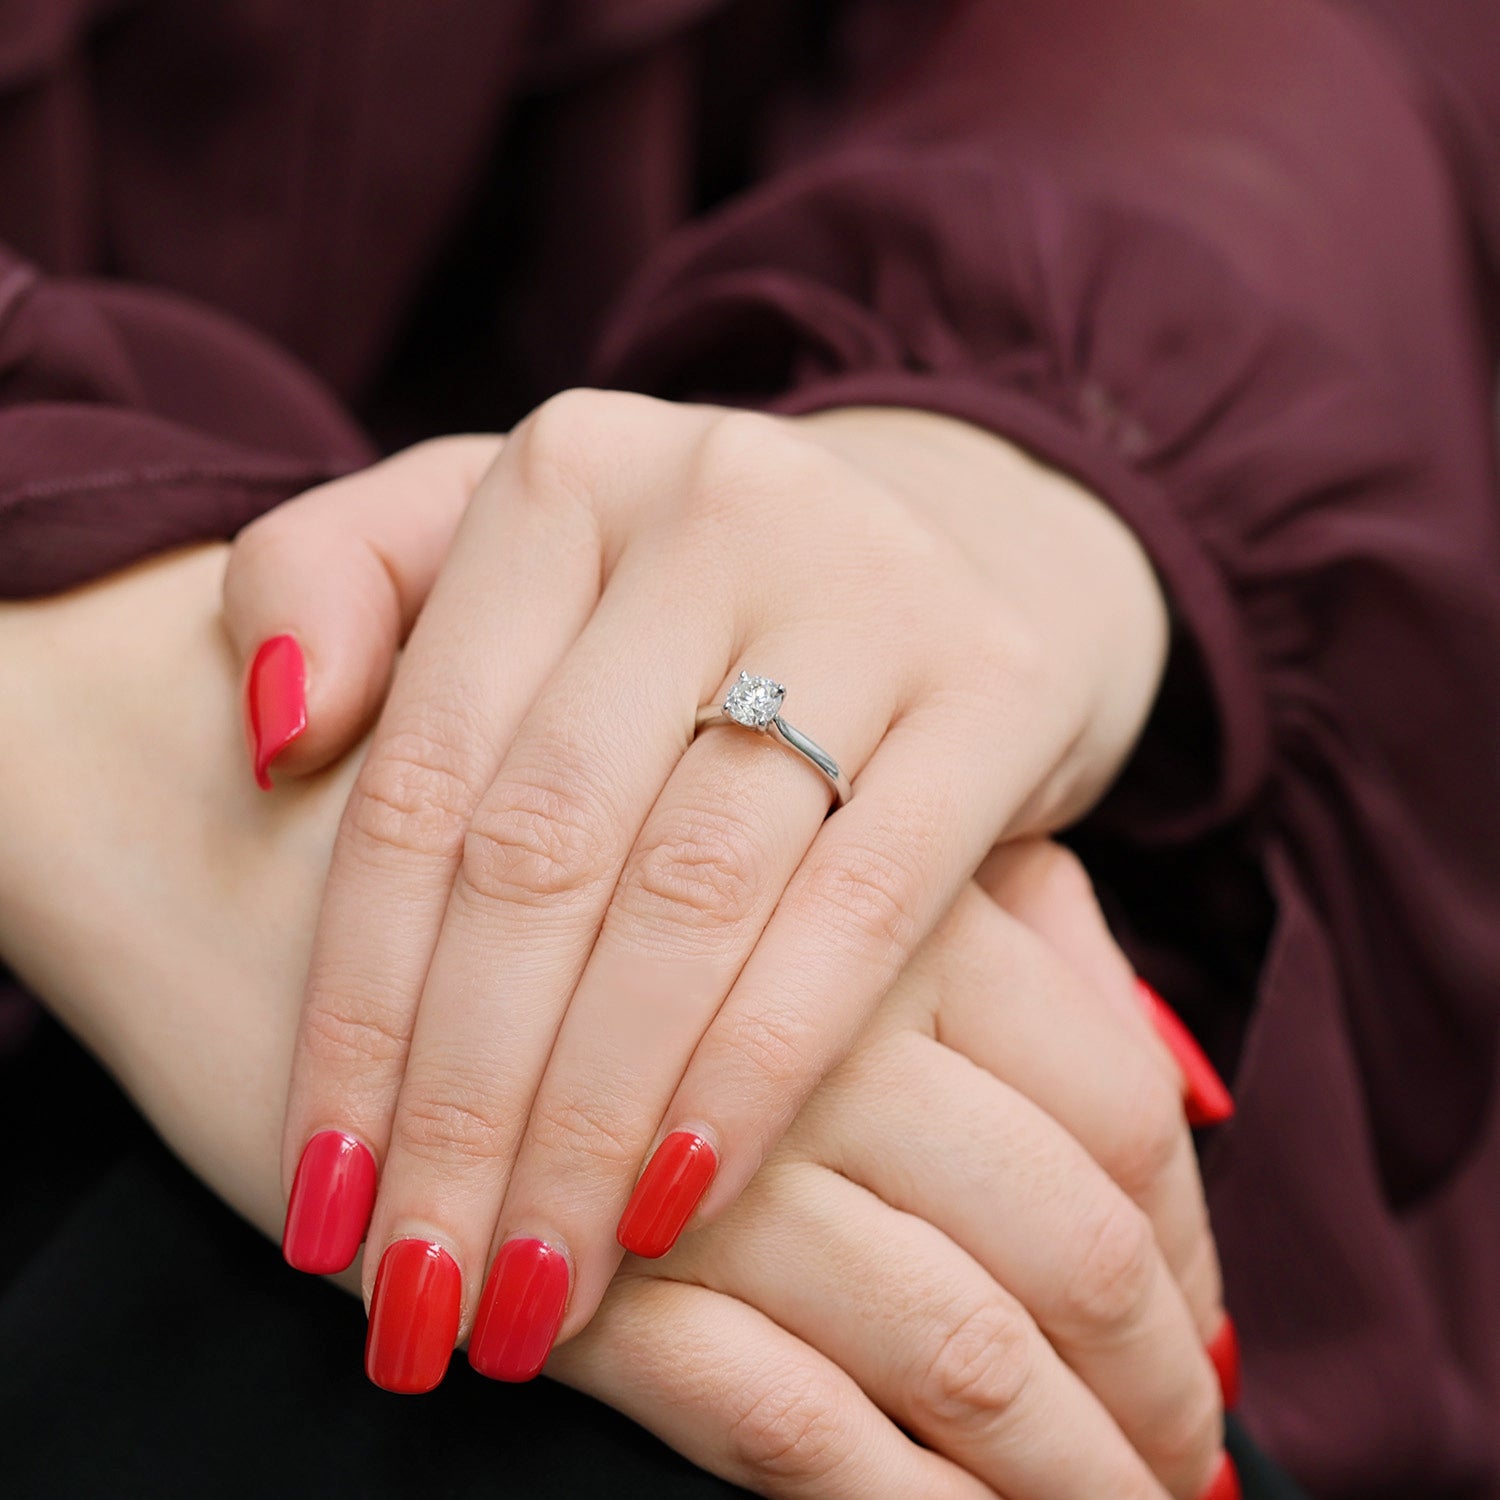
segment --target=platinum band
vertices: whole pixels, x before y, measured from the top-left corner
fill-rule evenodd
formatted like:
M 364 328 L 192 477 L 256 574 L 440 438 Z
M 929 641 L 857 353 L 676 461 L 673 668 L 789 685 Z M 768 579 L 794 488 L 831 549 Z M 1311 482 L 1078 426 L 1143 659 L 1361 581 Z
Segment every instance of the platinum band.
M 695 728 L 699 730 L 713 723 L 732 723 L 772 737 L 802 757 L 824 777 L 835 793 L 835 805 L 842 807 L 853 793 L 850 783 L 835 759 L 824 749 L 781 717 L 779 710 L 787 689 L 772 679 L 756 676 L 742 671 L 722 702 L 708 704 L 698 710 Z

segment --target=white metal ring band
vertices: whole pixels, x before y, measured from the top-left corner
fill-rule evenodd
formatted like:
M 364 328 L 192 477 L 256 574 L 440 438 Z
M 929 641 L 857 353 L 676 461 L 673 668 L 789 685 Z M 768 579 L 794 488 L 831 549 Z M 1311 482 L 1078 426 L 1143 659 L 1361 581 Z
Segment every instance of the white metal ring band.
M 696 726 L 699 730 L 710 723 L 729 722 L 771 736 L 803 758 L 823 776 L 834 792 L 837 806 L 843 806 L 852 794 L 850 783 L 836 761 L 824 749 L 783 719 L 779 712 L 787 690 L 783 685 L 769 678 L 756 676 L 742 671 L 722 702 L 706 705 L 698 710 Z

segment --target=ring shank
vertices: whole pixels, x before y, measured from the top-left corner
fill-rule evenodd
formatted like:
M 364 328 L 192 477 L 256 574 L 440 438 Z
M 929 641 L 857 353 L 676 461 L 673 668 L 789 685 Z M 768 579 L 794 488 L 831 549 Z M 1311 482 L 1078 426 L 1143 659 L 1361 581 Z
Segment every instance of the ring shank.
M 835 795 L 835 806 L 840 807 L 846 804 L 852 794 L 850 783 L 835 759 L 813 740 L 777 715 L 770 720 L 765 731 L 806 761 L 826 780 Z M 741 728 L 752 728 L 727 715 L 718 704 L 708 704 L 698 710 L 695 722 L 695 732 L 709 725 L 722 723 Z

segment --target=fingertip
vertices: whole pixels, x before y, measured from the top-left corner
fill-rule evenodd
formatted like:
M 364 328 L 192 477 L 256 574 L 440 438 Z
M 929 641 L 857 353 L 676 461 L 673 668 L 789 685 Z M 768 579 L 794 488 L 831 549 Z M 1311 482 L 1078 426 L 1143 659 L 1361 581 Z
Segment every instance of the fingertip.
M 1189 1122 L 1195 1129 L 1224 1124 L 1235 1115 L 1235 1104 L 1229 1089 L 1187 1026 L 1156 990 L 1145 979 L 1137 978 L 1136 987 L 1139 1000 L 1180 1069 L 1184 1083 L 1184 1107 Z
M 625 1250 L 642 1258 L 657 1259 L 667 1254 L 681 1235 L 718 1171 L 718 1155 L 707 1139 L 693 1131 L 679 1130 L 665 1137 L 645 1167 L 617 1226 L 617 1240 Z
M 497 1252 L 484 1288 L 468 1348 L 468 1361 L 475 1370 L 489 1378 L 508 1383 L 523 1383 L 540 1376 L 560 1332 L 569 1299 L 571 1271 L 566 1253 L 548 1241 L 537 1237 L 514 1237 L 505 1241 Z

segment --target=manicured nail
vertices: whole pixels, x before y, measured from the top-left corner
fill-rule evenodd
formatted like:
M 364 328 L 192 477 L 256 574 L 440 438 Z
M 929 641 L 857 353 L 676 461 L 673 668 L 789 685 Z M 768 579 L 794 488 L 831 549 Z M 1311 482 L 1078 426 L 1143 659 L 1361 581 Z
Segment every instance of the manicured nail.
M 1185 1078 L 1184 1107 L 1190 1126 L 1201 1127 L 1219 1124 L 1234 1116 L 1235 1107 L 1228 1089 L 1191 1033 L 1163 998 L 1144 979 L 1136 979 L 1138 991 L 1158 1033 L 1174 1056 Z
M 1233 1320 L 1226 1314 L 1219 1331 L 1206 1348 L 1218 1377 L 1224 1410 L 1231 1411 L 1237 1407 L 1241 1392 L 1241 1359 L 1237 1331 Z
M 1221 1457 L 1219 1465 L 1211 1481 L 1202 1494 L 1199 1500 L 1242 1500 L 1242 1489 L 1234 1462 L 1226 1452 Z
M 256 782 L 263 790 L 271 790 L 269 768 L 274 759 L 306 729 L 305 661 L 300 647 L 293 637 L 285 634 L 269 638 L 259 647 L 251 664 L 246 683 L 246 716 L 253 748 L 253 765 Z
M 371 1152 L 363 1143 L 340 1131 L 326 1130 L 310 1138 L 299 1163 L 289 1199 L 282 1244 L 284 1257 L 296 1270 L 327 1275 L 345 1269 L 353 1262 L 368 1226 L 376 1194 L 376 1166 Z
M 501 1381 L 520 1382 L 532 1380 L 541 1373 L 561 1326 L 569 1288 L 569 1267 L 563 1254 L 543 1240 L 522 1237 L 505 1242 L 497 1254 L 485 1287 L 468 1348 L 469 1363 L 482 1374 Z
M 427 1393 L 443 1380 L 457 1337 L 461 1314 L 461 1275 L 458 1265 L 442 1247 L 425 1240 L 411 1238 L 394 1241 L 381 1257 L 372 1298 L 365 1352 L 365 1371 L 372 1382 L 385 1390 L 405 1394 Z
M 683 1131 L 670 1134 L 659 1146 L 641 1176 L 618 1225 L 617 1240 L 626 1250 L 641 1257 L 656 1258 L 665 1255 L 673 1246 L 711 1182 L 717 1169 L 717 1157 L 708 1142 L 694 1133 Z

